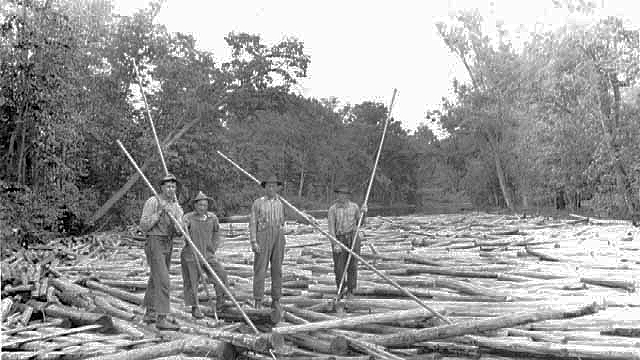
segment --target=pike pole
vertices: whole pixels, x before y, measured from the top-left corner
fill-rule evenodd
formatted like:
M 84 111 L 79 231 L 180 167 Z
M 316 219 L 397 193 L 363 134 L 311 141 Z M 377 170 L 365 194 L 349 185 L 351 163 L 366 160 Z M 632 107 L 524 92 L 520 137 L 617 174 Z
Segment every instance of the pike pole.
M 395 99 L 397 93 L 397 89 L 394 89 L 382 133 L 376 157 L 362 207 L 367 207 L 367 205 L 371 190 L 374 180 L 381 153 L 392 111 Z M 338 301 L 340 299 L 341 295 L 348 271 L 349 267 L 358 237 L 360 228 L 361 228 L 364 217 L 364 212 L 361 211 L 359 217 L 356 229 L 351 244 L 351 250 L 348 255 L 334 301 Z

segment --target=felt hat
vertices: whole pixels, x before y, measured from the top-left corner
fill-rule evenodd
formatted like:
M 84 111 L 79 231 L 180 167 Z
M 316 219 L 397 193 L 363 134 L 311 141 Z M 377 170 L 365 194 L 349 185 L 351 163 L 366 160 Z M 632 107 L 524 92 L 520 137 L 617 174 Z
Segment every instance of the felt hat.
M 167 182 L 173 182 L 176 184 L 178 183 L 177 179 L 174 175 L 169 173 L 161 179 L 160 184 L 160 186 Z
M 281 186 L 283 185 L 282 181 L 278 180 L 278 179 L 275 175 L 271 175 L 267 177 L 267 179 L 262 181 L 261 184 L 262 188 L 266 187 L 266 184 L 271 183 L 275 183 L 279 186 Z
M 203 200 L 214 201 L 214 199 L 206 195 L 201 191 L 199 191 L 195 198 L 192 199 L 191 202 L 194 203 L 198 201 Z
M 351 194 L 351 191 L 349 187 L 345 185 L 341 185 L 337 187 L 336 187 L 334 191 L 334 193 L 338 193 Z

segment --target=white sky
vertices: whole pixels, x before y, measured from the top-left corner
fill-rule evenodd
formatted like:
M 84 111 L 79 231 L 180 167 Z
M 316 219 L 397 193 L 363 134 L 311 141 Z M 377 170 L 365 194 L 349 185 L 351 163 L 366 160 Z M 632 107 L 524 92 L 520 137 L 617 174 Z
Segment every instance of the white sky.
M 392 115 L 406 128 L 413 130 L 423 121 L 427 110 L 438 108 L 443 96 L 449 96 L 453 77 L 466 79 L 465 71 L 459 62 L 448 50 L 438 35 L 435 26 L 436 21 L 447 20 L 449 12 L 463 9 L 478 8 L 486 21 L 502 20 L 508 28 L 515 30 L 522 25 L 532 30 L 535 23 L 558 24 L 567 21 L 566 15 L 553 8 L 552 0 L 462 0 L 432 1 L 326 0 L 322 1 L 262 0 L 212 1 L 208 0 L 167 0 L 158 16 L 158 22 L 165 24 L 169 31 L 194 34 L 200 48 L 212 51 L 219 62 L 227 60 L 230 54 L 223 37 L 232 31 L 259 34 L 269 45 L 290 35 L 304 42 L 306 53 L 312 57 L 307 77 L 298 90 L 304 95 L 319 98 L 337 97 L 340 101 L 354 104 L 369 100 L 389 103 L 393 88 L 399 89 Z M 640 0 L 599 0 L 603 13 L 616 15 L 630 20 L 633 25 L 640 26 Z M 126 15 L 147 4 L 148 0 L 116 0 L 116 11 Z

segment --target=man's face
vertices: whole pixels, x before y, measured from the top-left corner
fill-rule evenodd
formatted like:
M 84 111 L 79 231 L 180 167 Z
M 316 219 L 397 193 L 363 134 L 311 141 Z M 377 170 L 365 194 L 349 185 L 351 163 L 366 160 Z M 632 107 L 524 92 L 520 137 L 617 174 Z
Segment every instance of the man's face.
M 177 186 L 175 182 L 165 182 L 161 187 L 164 196 L 170 199 L 174 199 L 176 194 Z
M 198 200 L 194 205 L 194 207 L 197 213 L 201 215 L 206 213 L 208 209 L 208 200 L 204 199 L 202 200 Z
M 345 193 L 340 192 L 338 193 L 337 194 L 337 200 L 341 202 L 346 202 L 348 199 L 349 195 Z
M 279 187 L 277 183 L 266 183 L 265 186 L 266 191 L 268 196 L 270 197 L 274 197 L 277 193 Z

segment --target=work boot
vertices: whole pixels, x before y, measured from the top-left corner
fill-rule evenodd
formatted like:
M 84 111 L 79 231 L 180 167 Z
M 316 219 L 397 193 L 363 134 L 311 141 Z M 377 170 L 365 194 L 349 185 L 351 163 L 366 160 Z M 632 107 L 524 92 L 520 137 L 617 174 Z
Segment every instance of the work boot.
M 254 299 L 254 308 L 259 310 L 260 309 L 264 309 L 263 299 Z
M 144 315 L 143 318 L 143 322 L 148 324 L 156 321 L 156 315 L 153 311 L 147 310 Z
M 354 290 L 350 289 L 344 294 L 344 299 L 348 300 L 352 300 L 354 297 L 353 291 Z
M 158 315 L 157 317 L 156 328 L 159 330 L 164 330 L 175 331 L 179 330 L 179 326 L 170 322 L 167 318 L 166 315 Z
M 275 299 L 277 300 L 272 300 L 271 309 L 271 320 L 273 324 L 276 324 L 280 322 L 282 315 L 282 311 L 279 300 Z
M 200 319 L 204 317 L 204 314 L 203 314 L 198 306 L 192 306 L 192 312 L 191 310 L 192 317 L 196 319 Z
M 218 313 L 223 312 L 227 305 L 225 302 L 225 298 L 223 297 L 216 299 L 215 310 Z

